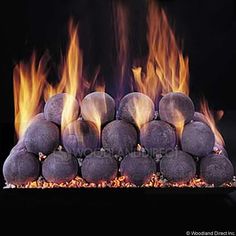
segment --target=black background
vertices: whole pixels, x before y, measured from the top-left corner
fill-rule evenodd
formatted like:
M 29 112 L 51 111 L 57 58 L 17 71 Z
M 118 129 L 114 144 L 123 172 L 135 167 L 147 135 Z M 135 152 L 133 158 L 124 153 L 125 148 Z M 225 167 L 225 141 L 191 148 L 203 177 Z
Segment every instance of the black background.
M 27 231 L 32 235 L 38 234 L 45 235 L 50 233 L 43 225 L 50 225 L 50 232 L 62 232 L 66 235 L 71 235 L 74 230 L 78 236 L 82 232 L 93 232 L 97 235 L 104 230 L 111 235 L 117 234 L 124 235 L 144 231 L 143 235 L 153 234 L 158 235 L 185 235 L 186 230 L 233 230 L 232 219 L 230 215 L 235 209 L 235 202 L 229 190 L 181 190 L 177 189 L 167 190 L 83 190 L 66 190 L 22 191 L 4 190 L 1 194 L 1 209 L 0 214 L 5 218 L 1 222 L 1 230 L 10 232 L 15 231 L 18 236 L 31 225 L 34 229 Z M 24 0 L 18 1 L 10 0 L 1 4 L 0 13 L 0 36 L 1 40 L 0 49 L 0 60 L 1 106 L 0 117 L 1 121 L 0 150 L 1 165 L 14 145 L 14 129 L 12 71 L 15 64 L 23 59 L 28 59 L 34 48 L 40 56 L 48 48 L 52 58 L 50 77 L 56 76 L 56 66 L 59 62 L 61 53 L 65 52 L 67 40 L 67 28 L 69 17 L 73 16 L 79 23 L 80 42 L 84 55 L 84 66 L 87 74 L 92 75 L 97 67 L 101 66 L 100 77 L 105 79 L 107 92 L 115 96 L 116 58 L 112 11 L 114 2 L 102 0 L 74 0 L 28 1 Z M 191 1 L 177 0 L 160 2 L 166 11 L 179 39 L 183 39 L 183 51 L 190 59 L 191 96 L 197 105 L 198 97 L 204 94 L 212 108 L 225 110 L 225 115 L 219 125 L 226 142 L 226 146 L 231 159 L 235 163 L 236 148 L 235 141 L 236 126 L 235 122 L 236 114 L 235 91 L 234 82 L 236 78 L 236 4 L 234 0 L 220 1 Z M 137 58 L 145 57 L 147 50 L 145 39 L 145 14 L 146 6 L 145 1 L 137 0 L 123 1 L 130 11 L 130 63 Z

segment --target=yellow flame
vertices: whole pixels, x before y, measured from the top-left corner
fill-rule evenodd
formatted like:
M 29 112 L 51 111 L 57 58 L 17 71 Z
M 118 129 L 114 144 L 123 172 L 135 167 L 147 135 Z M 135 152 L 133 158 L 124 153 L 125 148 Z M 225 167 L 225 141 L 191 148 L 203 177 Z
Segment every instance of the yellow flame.
M 70 21 L 69 26 L 69 33 L 70 41 L 68 50 L 65 62 L 63 68 L 62 77 L 62 81 L 66 81 L 65 92 L 72 96 L 72 97 L 76 98 L 77 92 L 79 86 L 79 82 L 81 78 L 82 72 L 82 53 L 80 52 L 78 34 L 78 30 L 77 26 L 74 25 L 73 21 Z M 66 97 L 64 104 L 62 115 L 62 129 L 70 120 L 71 122 L 71 118 L 73 115 L 73 103 L 69 97 Z
M 101 133 L 102 119 L 105 115 L 106 116 L 107 111 L 106 94 L 104 91 L 105 89 L 105 85 L 102 87 L 99 87 L 99 89 L 102 88 L 103 91 L 96 91 L 96 92 L 100 93 L 101 96 L 98 96 L 97 99 L 92 98 L 90 95 L 86 96 L 84 100 L 83 101 L 84 105 L 83 108 L 83 118 L 92 122 L 95 124 L 99 132 L 99 137 Z
M 136 124 L 139 129 L 141 128 L 141 126 L 150 121 L 153 117 L 152 118 L 153 109 L 151 104 L 152 102 L 150 98 L 148 97 L 144 98 L 143 96 L 134 96 L 130 102 L 129 107 L 128 105 L 128 110 Z
M 147 40 L 149 49 L 149 53 L 146 66 L 146 75 L 142 78 L 141 72 L 141 68 L 135 69 L 133 71 L 135 83 L 138 91 L 142 92 L 149 96 L 154 100 L 158 96 L 161 89 L 163 95 L 164 95 L 170 92 L 181 92 L 187 95 L 189 94 L 189 73 L 188 58 L 183 57 L 182 53 L 179 49 L 176 41 L 175 36 L 168 22 L 167 15 L 166 17 L 165 12 L 156 5 L 155 1 L 149 0 L 147 21 L 148 27 Z
M 213 115 L 209 108 L 208 103 L 206 99 L 202 99 L 200 103 L 200 112 L 205 115 L 206 121 L 212 130 L 214 134 L 216 143 L 221 145 L 223 146 L 225 145 L 224 140 L 222 136 L 217 128 L 215 120 Z M 219 118 L 221 118 L 223 115 L 223 111 L 220 111 L 220 113 L 218 113 Z
M 48 58 L 46 54 L 40 59 L 39 63 L 36 63 L 36 56 L 34 52 L 31 59 L 28 65 L 22 62 L 17 65 L 14 69 L 13 77 L 14 91 L 14 99 L 15 121 L 15 129 L 18 137 L 20 138 L 23 136 L 29 122 L 33 117 L 35 115 L 40 112 L 41 98 L 45 81 L 46 81 L 46 66 Z

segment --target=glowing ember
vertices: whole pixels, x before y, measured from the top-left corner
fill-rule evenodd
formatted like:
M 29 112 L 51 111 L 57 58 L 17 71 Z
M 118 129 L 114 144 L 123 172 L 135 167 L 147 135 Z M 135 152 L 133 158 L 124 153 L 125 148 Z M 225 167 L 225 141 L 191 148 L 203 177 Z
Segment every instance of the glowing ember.
M 91 183 L 87 183 L 85 180 L 78 176 L 76 177 L 72 181 L 65 183 L 59 184 L 46 182 L 43 178 L 41 178 L 36 181 L 29 183 L 25 185 L 15 186 L 13 187 L 20 188 L 138 188 L 134 184 L 127 182 L 125 176 L 120 176 L 109 182 L 102 182 L 98 184 Z M 141 186 L 141 188 L 148 188 L 152 187 L 157 188 L 166 188 L 170 187 L 187 188 L 193 188 L 206 187 L 210 188 L 215 186 L 206 183 L 202 180 L 199 178 L 195 178 L 190 181 L 191 182 L 185 183 L 171 183 L 161 177 L 159 173 L 158 174 L 154 174 L 149 182 Z M 222 185 L 222 187 L 234 187 L 235 184 L 236 183 L 232 182 L 227 184 Z M 9 186 L 12 187 L 14 186 Z

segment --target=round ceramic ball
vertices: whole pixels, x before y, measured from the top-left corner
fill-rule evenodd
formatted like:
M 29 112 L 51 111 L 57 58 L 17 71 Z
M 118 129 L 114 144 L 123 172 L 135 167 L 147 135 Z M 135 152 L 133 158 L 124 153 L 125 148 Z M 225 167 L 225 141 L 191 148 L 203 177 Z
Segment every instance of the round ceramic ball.
M 62 139 L 63 145 L 67 152 L 71 153 L 72 154 L 77 157 L 78 156 L 85 156 L 99 147 L 99 132 L 96 126 L 96 125 L 91 122 L 82 120 L 76 120 L 66 126 L 62 133 Z
M 204 123 L 208 125 L 208 123 L 206 117 L 204 116 L 205 115 L 199 112 L 194 112 L 193 121 L 198 121 Z
M 104 92 L 93 92 L 84 97 L 81 103 L 81 114 L 84 120 L 86 120 L 92 122 L 96 124 L 99 122 L 101 126 L 111 121 L 115 118 L 115 102 L 113 98 L 108 94 Z
M 16 145 L 11 149 L 10 154 L 16 152 L 25 151 L 26 153 L 27 150 L 25 146 L 24 141 L 23 139 L 20 139 Z
M 228 158 L 228 154 L 224 146 L 223 145 L 216 142 L 215 143 L 213 150 L 213 153 L 216 153 L 221 154 L 226 157 Z
M 204 123 L 196 121 L 188 124 L 184 127 L 181 139 L 181 142 L 182 150 L 196 156 L 201 157 L 208 155 L 213 149 L 215 143 L 215 139 L 214 134 L 209 126 Z
M 35 181 L 39 177 L 40 171 L 40 165 L 39 161 L 35 155 L 26 151 L 22 150 L 23 151 L 12 152 L 7 158 L 4 163 L 3 168 L 3 172 L 4 178 L 8 184 L 21 185 L 27 184 L 29 182 Z
M 187 182 L 194 178 L 196 174 L 196 166 L 195 162 L 192 157 L 192 156 L 184 152 L 179 150 L 175 150 L 166 154 L 161 160 L 160 163 L 160 171 L 162 174 L 168 181 L 173 182 L 181 182 L 179 183 Z
M 143 125 L 140 131 L 140 140 L 141 146 L 145 147 L 145 148 L 149 153 L 150 154 L 154 156 L 157 154 L 164 153 L 168 153 L 166 152 L 171 151 L 175 148 L 176 142 L 176 136 L 174 128 L 166 122 L 157 120 L 154 120 L 150 122 Z
M 121 175 L 126 176 L 128 181 L 136 185 L 136 186 L 140 186 L 148 182 L 152 176 L 156 171 L 156 164 L 154 160 L 147 154 L 140 152 L 133 152 L 129 154 L 121 161 L 120 168 Z
M 66 93 L 61 93 L 55 95 L 50 98 L 49 98 L 44 107 L 44 115 L 47 120 L 55 123 L 59 125 L 61 125 L 62 114 L 65 102 L 68 101 L 72 104 L 72 114 L 70 118 L 70 121 L 76 120 L 78 118 L 79 110 L 79 105 L 76 99 L 72 96 Z
M 175 126 L 178 126 L 178 124 L 185 124 L 191 121 L 194 115 L 194 105 L 191 99 L 187 96 L 182 93 L 178 92 L 172 92 L 167 94 L 160 100 L 159 107 L 159 111 L 160 119 L 169 123 Z
M 138 137 L 137 132 L 133 125 L 126 122 L 122 120 L 114 120 L 106 125 L 103 129 L 102 132 L 102 144 L 104 149 L 110 152 L 114 155 L 117 155 L 124 156 L 134 150 L 137 144 L 137 139 Z
M 59 131 L 58 127 L 54 124 L 48 121 L 44 120 L 40 120 L 32 123 L 27 129 L 24 136 L 24 143 L 26 147 L 27 151 L 37 154 L 41 152 L 46 155 L 52 152 L 52 151 L 58 147 L 59 143 Z
M 107 181 L 107 182 L 112 180 L 117 176 L 118 168 L 117 162 L 114 157 L 110 153 L 103 151 L 96 151 L 92 153 L 88 155 L 87 155 L 82 163 L 81 172 L 83 178 L 88 182 L 96 183 L 97 184 L 102 182 L 103 181 Z
M 121 99 L 118 110 L 117 114 L 117 118 L 123 120 L 124 120 L 133 124 L 140 128 L 141 126 L 150 121 L 154 119 L 155 109 L 153 101 L 146 95 L 142 93 L 137 92 L 133 92 L 128 94 Z
M 46 181 L 56 183 L 63 183 L 68 182 L 75 178 L 78 172 L 78 163 L 75 157 L 70 154 L 63 151 L 56 151 L 52 153 L 43 161 L 42 168 L 42 174 Z
M 212 154 L 208 156 L 203 158 L 202 159 L 200 163 L 200 177 L 206 182 L 210 184 L 214 184 L 215 186 L 219 186 L 225 183 L 232 181 L 234 173 L 234 169 L 232 164 L 229 159 L 222 155 Z

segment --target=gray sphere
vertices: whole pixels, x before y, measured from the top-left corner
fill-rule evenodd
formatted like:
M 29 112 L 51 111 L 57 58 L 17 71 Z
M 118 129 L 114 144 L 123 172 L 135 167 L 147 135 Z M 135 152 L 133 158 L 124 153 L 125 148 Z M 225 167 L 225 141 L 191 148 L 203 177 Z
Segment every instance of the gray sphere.
M 70 121 L 76 120 L 78 118 L 79 110 L 79 105 L 76 99 L 72 96 L 66 93 L 61 93 L 55 95 L 50 98 L 49 98 L 44 107 L 44 114 L 45 118 L 49 121 L 51 121 L 59 125 L 61 125 L 62 114 L 65 101 L 68 99 L 72 105 L 72 115 Z
M 159 111 L 160 119 L 174 125 L 181 123 L 185 124 L 191 121 L 193 117 L 194 113 L 194 105 L 191 99 L 187 96 L 182 93 L 178 92 L 171 92 L 166 95 L 160 100 L 159 107 Z
M 203 158 L 202 159 L 200 163 L 200 177 L 206 182 L 210 184 L 214 184 L 215 186 L 219 186 L 225 183 L 232 181 L 234 173 L 234 169 L 232 164 L 229 159 L 222 155 L 212 154 L 208 156 Z
M 149 181 L 152 176 L 156 171 L 156 164 L 154 160 L 147 154 L 140 152 L 133 152 L 129 154 L 121 161 L 120 168 L 121 175 L 126 176 L 128 181 L 136 185 L 136 186 L 140 186 L 145 183 Z
M 37 180 L 40 174 L 40 165 L 39 161 L 35 155 L 31 153 L 27 152 L 23 150 L 23 151 L 12 152 L 7 158 L 4 163 L 3 168 L 3 174 L 5 179 L 7 183 L 17 185 L 23 185 L 33 181 Z
M 214 134 L 210 128 L 209 126 L 204 123 L 195 121 L 190 123 L 185 126 L 182 134 L 181 141 L 182 150 L 196 156 L 200 157 L 208 155 L 213 149 L 215 143 L 215 139 Z
M 118 110 L 117 114 L 117 118 L 123 120 L 124 120 L 133 124 L 140 128 L 141 126 L 150 121 L 154 119 L 155 109 L 153 101 L 146 95 L 142 93 L 137 92 L 133 92 L 128 94 L 121 99 Z
M 222 154 L 224 156 L 228 158 L 228 154 L 224 146 L 223 145 L 216 142 L 215 142 L 213 150 L 213 154 L 217 152 L 221 152 L 217 154 Z
M 174 149 L 176 144 L 176 136 L 174 128 L 166 122 L 157 120 L 154 120 L 150 122 L 143 125 L 140 131 L 140 142 L 141 144 L 149 153 L 150 154 L 155 156 L 156 154 L 165 153 Z
M 44 120 L 39 120 L 41 121 L 34 122 L 28 127 L 25 133 L 24 138 L 24 143 L 26 147 L 26 149 L 30 152 L 37 154 L 41 152 L 46 155 L 50 153 L 59 146 L 59 131 L 58 127 L 54 124 L 48 121 Z
M 61 151 L 56 151 L 51 154 L 43 161 L 42 168 L 42 174 L 45 179 L 49 182 L 58 183 L 63 183 L 68 182 L 75 178 L 78 172 L 78 163 L 75 157 L 68 153 Z
M 196 174 L 196 165 L 192 157 L 188 154 L 184 152 L 179 150 L 175 150 L 166 154 L 161 160 L 160 163 L 160 171 L 165 178 L 171 182 L 187 182 L 194 178 Z
M 138 137 L 136 129 L 130 124 L 122 120 L 116 120 L 111 122 L 104 127 L 102 131 L 102 144 L 104 149 L 110 152 L 114 155 L 115 154 L 122 156 L 126 155 L 134 150 L 137 144 L 137 137 Z
M 76 120 L 66 126 L 62 133 L 62 139 L 63 145 L 67 152 L 71 153 L 75 156 L 84 156 L 95 150 L 95 149 L 99 147 L 99 132 L 96 126 L 96 125 L 91 122 L 82 120 Z
M 23 139 L 20 139 L 16 145 L 11 149 L 10 154 L 16 152 L 24 151 L 27 152 L 27 150 L 25 146 L 24 141 Z
M 113 98 L 108 94 L 104 92 L 93 92 L 84 97 L 81 103 L 81 114 L 84 120 L 87 120 L 96 124 L 97 124 L 98 120 L 99 118 L 100 120 L 100 125 L 103 125 L 115 119 L 115 102 Z
M 194 112 L 193 121 L 198 121 L 204 123 L 208 125 L 207 119 L 206 119 L 205 115 L 199 112 Z
M 97 184 L 102 182 L 100 181 L 110 181 L 114 179 L 117 175 L 118 170 L 118 166 L 116 161 L 113 156 L 109 153 L 104 151 L 96 151 L 92 153 L 85 157 L 84 161 L 82 162 L 81 173 L 83 178 L 88 182 L 96 183 Z

